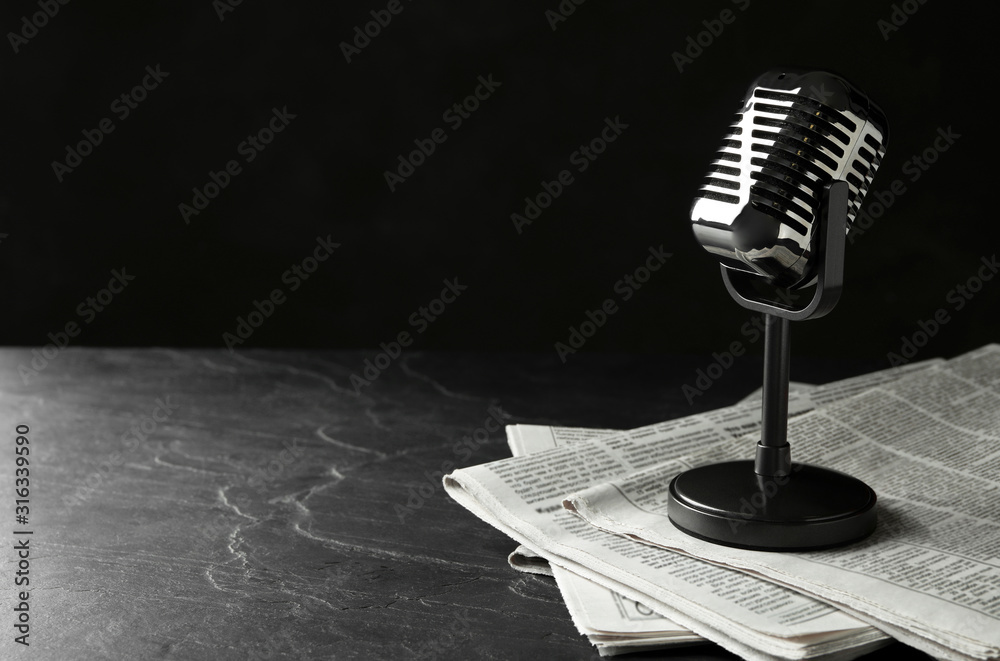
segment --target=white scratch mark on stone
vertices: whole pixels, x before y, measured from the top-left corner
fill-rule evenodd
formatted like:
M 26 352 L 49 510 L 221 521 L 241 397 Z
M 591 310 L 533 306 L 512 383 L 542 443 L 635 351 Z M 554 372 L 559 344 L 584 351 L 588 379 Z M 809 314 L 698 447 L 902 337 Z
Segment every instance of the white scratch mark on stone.
M 415 378 L 429 384 L 436 390 L 447 397 L 470 401 L 481 401 L 486 398 L 472 396 L 454 392 L 448 389 L 431 377 L 427 375 L 419 373 L 410 366 L 408 356 L 403 356 L 400 362 L 400 367 L 403 372 L 412 378 Z
M 390 429 L 384 425 L 374 412 L 373 407 L 367 407 L 364 411 L 365 415 L 371 420 L 375 427 L 384 430 L 388 431 Z
M 229 373 L 237 373 L 240 371 L 236 368 L 231 366 L 223 365 L 211 361 L 206 358 L 202 357 L 201 359 L 201 363 L 208 368 Z
M 241 353 L 237 352 L 233 355 L 237 359 L 250 364 L 262 365 L 270 367 L 283 369 L 288 372 L 293 374 L 306 376 L 318 379 L 325 383 L 334 391 L 343 394 L 347 394 L 356 397 L 358 393 L 353 390 L 341 387 L 331 378 L 321 373 L 315 371 L 298 368 L 291 365 L 250 358 Z
M 349 450 L 368 454 L 372 454 L 380 458 L 386 458 L 387 454 L 378 450 L 350 444 L 343 441 L 336 440 L 325 433 L 325 425 L 315 430 L 316 435 L 326 442 L 339 447 Z

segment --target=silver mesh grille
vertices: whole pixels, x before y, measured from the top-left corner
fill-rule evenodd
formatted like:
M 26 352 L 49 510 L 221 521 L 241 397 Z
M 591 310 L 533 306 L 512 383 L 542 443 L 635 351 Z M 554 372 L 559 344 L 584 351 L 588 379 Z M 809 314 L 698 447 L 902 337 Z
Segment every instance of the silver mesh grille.
M 748 202 L 761 211 L 773 216 L 804 239 L 815 220 L 824 186 L 834 180 L 846 180 L 850 189 L 849 222 L 853 222 L 885 153 L 882 134 L 875 126 L 846 111 L 839 111 L 809 97 L 776 90 L 757 87 L 749 104 L 738 112 L 735 123 L 729 127 L 722 144 L 696 197 L 720 204 L 733 205 L 733 213 Z

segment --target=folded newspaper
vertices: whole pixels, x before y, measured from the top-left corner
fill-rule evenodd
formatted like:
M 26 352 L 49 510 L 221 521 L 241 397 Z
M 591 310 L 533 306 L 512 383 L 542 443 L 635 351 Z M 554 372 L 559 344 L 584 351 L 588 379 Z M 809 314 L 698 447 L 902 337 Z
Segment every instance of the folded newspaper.
M 705 639 L 650 608 L 558 566 L 553 566 L 533 551 L 520 544 L 508 557 L 511 567 L 520 571 L 553 576 L 562 593 L 572 620 L 581 634 L 586 635 L 602 656 L 702 643 Z M 515 457 L 571 443 L 616 433 L 619 430 L 547 427 L 527 425 L 508 425 L 506 429 L 509 445 Z M 824 401 L 832 401 L 891 377 L 883 374 L 845 381 L 834 388 L 826 386 Z M 817 386 L 793 382 L 789 386 L 795 396 L 805 395 Z M 760 403 L 762 389 L 758 389 L 740 403 L 753 403 L 755 409 Z
M 701 636 L 657 613 L 650 608 L 558 566 L 552 565 L 522 544 L 510 556 L 511 567 L 522 571 L 553 576 L 563 596 L 574 624 L 597 648 L 601 655 L 604 656 L 706 642 Z
M 548 435 L 550 449 L 454 472 L 445 478 L 446 490 L 460 503 L 549 562 L 561 574 L 560 585 L 579 627 L 610 637 L 610 645 L 635 639 L 581 616 L 579 591 L 592 586 L 578 581 L 579 576 L 670 619 L 658 630 L 683 635 L 684 627 L 748 659 L 853 658 L 885 643 L 891 636 L 938 657 L 952 659 L 991 659 L 1000 651 L 1000 346 L 992 345 L 945 363 L 921 364 L 792 394 L 788 407 L 795 416 L 788 427 L 797 461 L 811 461 L 856 475 L 871 484 L 880 495 L 880 523 L 875 535 L 862 543 L 836 550 L 793 554 L 746 551 L 711 545 L 678 533 L 664 516 L 664 488 L 681 469 L 713 461 L 744 458 L 752 447 L 759 411 L 756 406 L 740 405 L 635 430 L 587 438 L 586 431 L 518 426 L 512 435 L 512 447 L 524 449 L 532 437 Z

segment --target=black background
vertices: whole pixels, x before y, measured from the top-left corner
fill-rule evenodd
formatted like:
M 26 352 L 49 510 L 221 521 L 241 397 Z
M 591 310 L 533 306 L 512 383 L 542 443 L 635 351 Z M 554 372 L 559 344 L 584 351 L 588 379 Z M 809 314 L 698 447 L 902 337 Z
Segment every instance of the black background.
M 769 67 L 795 65 L 835 70 L 869 93 L 889 116 L 892 139 L 872 190 L 885 191 L 899 177 L 908 189 L 848 250 L 845 295 L 831 316 L 795 325 L 794 355 L 881 362 L 941 307 L 952 317 L 919 356 L 954 355 L 997 339 L 993 331 L 1000 284 L 992 281 L 958 313 L 946 297 L 996 251 L 998 232 L 989 202 L 995 170 L 988 102 L 995 66 L 990 21 L 970 4 L 906 2 L 913 14 L 886 38 L 877 21 L 891 19 L 893 2 L 861 2 L 739 2 L 583 3 L 553 30 L 545 13 L 558 3 L 447 3 L 413 0 L 348 64 L 340 47 L 386 3 L 245 1 L 223 16 L 208 0 L 195 3 L 69 2 L 15 54 L 7 38 L 1 48 L 4 99 L 0 263 L 5 298 L 0 333 L 3 344 L 38 345 L 78 316 L 76 306 L 106 285 L 112 269 L 126 268 L 136 279 L 71 342 L 75 345 L 223 346 L 223 336 L 276 286 L 289 298 L 241 347 L 373 348 L 412 328 L 409 315 L 438 295 L 446 277 L 469 287 L 414 343 L 413 349 L 549 351 L 608 297 L 621 305 L 583 351 L 704 354 L 747 339 L 739 330 L 750 316 L 726 295 L 714 260 L 693 241 L 688 215 L 689 203 L 748 83 Z M 599 135 L 606 118 L 620 117 L 629 127 L 534 223 L 517 234 L 510 216 L 570 164 L 570 153 Z M 188 226 L 177 208 L 231 159 L 240 159 L 244 170 Z M 449 138 L 393 193 L 383 173 L 440 126 Z M 290 293 L 280 274 L 309 254 L 319 234 L 342 245 L 299 290 Z M 236 146 L 284 106 L 297 118 L 251 163 L 243 163 Z M 661 245 L 674 255 L 630 301 L 622 302 L 613 284 L 642 264 L 648 248 Z M 51 166 L 106 116 L 117 126 L 60 184 Z M 124 121 L 112 114 L 110 104 L 141 81 L 149 64 L 170 74 Z M 902 168 L 948 126 L 962 137 L 916 182 Z M 502 84 L 456 131 L 442 119 L 444 111 L 475 91 L 479 75 Z M 672 58 L 726 9 L 736 17 L 681 73 Z M 39 11 L 37 3 L 20 0 L 3 4 L 3 32 L 21 31 L 21 17 Z

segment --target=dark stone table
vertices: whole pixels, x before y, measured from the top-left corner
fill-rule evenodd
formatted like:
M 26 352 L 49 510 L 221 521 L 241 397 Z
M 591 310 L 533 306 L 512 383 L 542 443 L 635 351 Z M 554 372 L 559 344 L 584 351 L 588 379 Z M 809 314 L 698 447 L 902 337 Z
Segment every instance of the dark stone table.
M 4 547 L 0 658 L 63 659 L 246 659 L 353 658 L 556 659 L 598 658 L 595 650 L 575 630 L 552 580 L 513 572 L 505 560 L 514 543 L 447 498 L 440 484 L 441 471 L 510 456 L 502 430 L 488 434 L 486 420 L 629 428 L 731 403 L 759 385 L 760 359 L 744 356 L 690 405 L 680 390 L 710 363 L 704 357 L 572 356 L 563 365 L 555 355 L 402 354 L 357 393 L 350 376 L 361 376 L 371 352 L 255 351 L 69 348 L 42 363 L 30 349 L 0 350 L 4 464 L 0 472 L 8 519 Z M 30 529 L 29 649 L 14 643 L 16 558 L 14 529 Z M 15 426 L 27 424 L 30 464 L 29 525 L 14 523 Z M 863 364 L 818 364 L 796 361 L 792 378 L 822 381 L 877 367 Z M 733 658 L 712 644 L 626 658 Z M 908 650 L 897 645 L 876 657 Z M 462 446 L 465 436 L 485 442 Z

